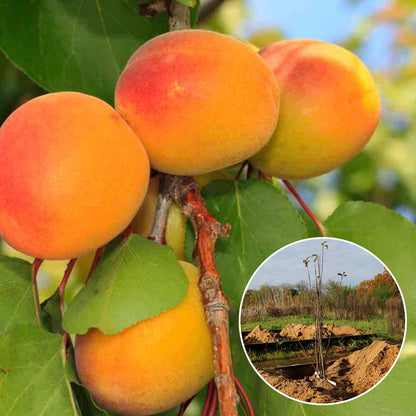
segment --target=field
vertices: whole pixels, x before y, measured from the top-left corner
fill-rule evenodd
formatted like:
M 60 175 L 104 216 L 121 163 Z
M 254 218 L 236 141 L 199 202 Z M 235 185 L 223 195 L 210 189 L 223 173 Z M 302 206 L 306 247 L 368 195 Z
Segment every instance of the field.
M 397 334 L 393 335 L 388 332 L 388 320 L 384 317 L 380 316 L 371 318 L 368 320 L 354 320 L 336 319 L 336 325 L 343 326 L 350 326 L 355 327 L 364 331 L 372 331 L 376 333 L 377 338 L 392 341 L 400 341 L 404 334 Z M 311 315 L 301 316 L 303 315 L 286 315 L 288 316 L 272 317 L 265 317 L 259 320 L 243 322 L 241 325 L 241 331 L 250 331 L 260 324 L 265 330 L 281 329 L 294 322 L 309 325 L 315 324 L 315 318 Z M 322 322 L 332 324 L 333 317 L 324 317 Z

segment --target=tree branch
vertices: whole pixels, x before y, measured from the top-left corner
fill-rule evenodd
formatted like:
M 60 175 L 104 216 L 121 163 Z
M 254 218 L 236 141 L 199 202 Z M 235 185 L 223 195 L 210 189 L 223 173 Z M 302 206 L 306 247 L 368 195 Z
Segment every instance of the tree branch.
M 212 334 L 215 366 L 215 382 L 218 392 L 218 398 L 220 414 L 224 416 L 230 416 L 237 415 L 237 406 L 239 399 L 235 388 L 229 340 L 229 322 L 228 317 L 229 305 L 228 300 L 222 290 L 221 283 L 215 264 L 215 244 L 218 237 L 228 237 L 228 233 L 231 228 L 229 224 L 223 225 L 211 216 L 204 202 L 198 186 L 192 177 L 181 177 L 175 176 L 173 180 L 175 185 L 172 195 L 174 201 L 181 205 L 183 212 L 190 220 L 195 231 L 195 245 L 193 257 L 200 270 L 199 288 L 200 288 L 207 318 L 207 322 Z
M 175 0 L 167 0 L 169 16 L 169 31 L 185 30 L 190 28 L 190 11 L 189 7 Z
M 165 237 L 169 211 L 172 204 L 172 195 L 174 183 L 174 176 L 161 173 L 159 173 L 159 190 L 157 199 L 157 203 L 155 216 L 151 232 L 147 239 L 154 241 L 160 245 L 165 245 L 166 241 Z

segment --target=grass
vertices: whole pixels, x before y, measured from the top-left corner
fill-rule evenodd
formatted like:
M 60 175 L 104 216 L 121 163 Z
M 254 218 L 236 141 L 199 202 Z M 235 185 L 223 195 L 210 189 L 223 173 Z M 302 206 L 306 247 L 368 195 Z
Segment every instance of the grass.
M 248 352 L 249 357 L 252 362 L 259 362 L 273 360 L 284 360 L 305 359 L 305 353 L 301 348 L 294 350 L 278 350 L 270 352 L 263 353 L 251 351 Z M 346 352 L 350 353 L 363 348 L 371 344 L 372 339 L 364 339 L 360 340 L 353 340 L 352 342 L 334 347 L 330 347 L 328 354 L 328 360 L 332 354 L 336 354 L 340 352 Z M 312 362 L 315 358 L 315 353 L 314 346 L 310 345 L 306 350 L 307 355 Z M 324 350 L 325 352 L 328 344 L 324 343 Z
M 283 328 L 291 323 L 299 323 L 309 325 L 315 324 L 315 318 L 311 315 L 286 315 L 288 316 L 272 317 L 265 317 L 261 320 L 257 321 L 251 321 L 242 323 L 241 328 L 242 331 L 250 331 L 260 324 L 264 329 L 269 330 L 275 329 L 275 330 Z M 388 333 L 387 319 L 383 317 L 375 317 L 367 321 L 361 320 L 350 320 L 338 319 L 335 321 L 335 325 L 342 326 L 352 326 L 360 329 L 367 332 L 369 330 L 375 332 L 378 338 L 388 340 L 399 340 L 403 337 L 394 335 Z M 324 323 L 332 324 L 333 317 L 324 317 L 323 322 Z

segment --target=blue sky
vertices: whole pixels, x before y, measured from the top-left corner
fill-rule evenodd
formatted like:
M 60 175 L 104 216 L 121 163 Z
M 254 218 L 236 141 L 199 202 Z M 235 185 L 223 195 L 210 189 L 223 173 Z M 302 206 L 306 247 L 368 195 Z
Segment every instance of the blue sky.
M 323 282 L 330 280 L 337 280 L 337 273 L 346 272 L 347 278 L 343 280 L 343 284 L 354 286 L 358 284 L 362 281 L 372 279 L 376 274 L 381 273 L 384 269 L 383 263 L 365 250 L 351 243 L 342 240 L 317 238 L 317 239 L 302 240 L 281 250 L 270 257 L 256 272 L 248 287 L 252 289 L 259 287 L 264 284 L 275 285 L 284 284 L 294 284 L 303 280 L 307 281 L 306 269 L 303 264 L 302 260 L 314 253 L 321 254 L 321 242 L 327 241 L 329 249 L 325 250 L 324 259 L 324 269 Z M 313 273 L 313 269 L 310 267 L 311 272 Z
M 309 38 L 338 43 L 342 42 L 362 22 L 363 18 L 380 10 L 389 0 L 363 0 L 359 1 L 343 0 L 245 0 L 248 8 L 248 17 L 243 23 L 241 30 L 242 36 L 247 37 L 260 28 L 278 28 L 283 31 L 286 38 Z M 370 68 L 384 69 L 391 65 L 391 56 L 389 52 L 394 28 L 385 25 L 379 27 L 369 38 L 364 47 L 358 54 Z

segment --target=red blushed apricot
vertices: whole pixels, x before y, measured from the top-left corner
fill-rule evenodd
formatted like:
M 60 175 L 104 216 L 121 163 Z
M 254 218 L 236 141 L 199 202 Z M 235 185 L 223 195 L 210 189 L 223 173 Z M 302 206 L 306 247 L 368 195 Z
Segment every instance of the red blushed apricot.
M 198 393 L 214 375 L 214 365 L 213 348 L 210 331 L 206 320 L 200 292 L 198 287 L 199 271 L 196 267 L 188 263 L 180 262 L 189 280 L 187 295 L 179 305 L 154 317 L 141 321 L 121 332 L 113 335 L 106 335 L 96 328 L 91 329 L 84 335 L 77 335 L 75 346 L 75 356 L 77 372 L 82 383 L 89 389 L 97 403 L 109 410 L 126 415 L 152 415 L 170 409 Z
M 252 164 L 265 173 L 282 179 L 299 179 L 308 178 L 326 173 L 347 162 L 361 150 L 372 136 L 381 115 L 381 100 L 371 75 L 365 65 L 353 54 L 344 48 L 325 42 L 303 39 L 278 41 L 259 52 L 273 72 L 278 82 L 280 93 L 280 110 L 279 123 L 272 138 L 262 150 L 251 159 Z
M 185 30 L 161 35 L 151 40 L 138 49 L 130 59 L 117 84 L 115 97 L 116 108 L 128 122 L 143 143 L 148 153 L 152 167 L 160 171 L 173 174 L 188 175 L 200 174 L 218 170 L 242 161 L 256 153 L 267 143 L 276 126 L 278 115 L 278 89 L 272 73 L 263 60 L 251 48 L 240 41 L 218 33 L 202 30 Z
M 46 259 L 67 259 L 81 256 L 106 243 L 120 233 L 130 222 L 139 208 L 147 190 L 149 175 L 149 162 L 143 146 L 135 134 L 116 111 L 106 103 L 94 97 L 74 92 L 62 92 L 43 95 L 24 104 L 11 114 L 0 129 L 0 235 L 9 244 L 25 254 Z

